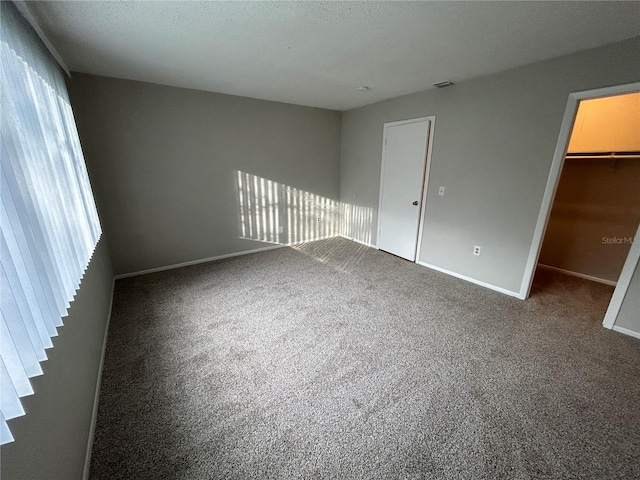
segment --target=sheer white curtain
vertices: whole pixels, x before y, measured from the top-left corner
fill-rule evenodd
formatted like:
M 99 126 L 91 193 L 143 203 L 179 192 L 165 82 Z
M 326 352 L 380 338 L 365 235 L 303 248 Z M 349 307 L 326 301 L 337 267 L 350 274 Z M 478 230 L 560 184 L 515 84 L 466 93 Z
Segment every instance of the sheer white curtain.
M 53 346 L 51 338 L 55 336 L 80 283 L 101 234 L 101 230 L 62 72 L 30 27 L 10 3 L 2 1 L 1 56 L 1 123 L 0 156 L 1 162 L 0 313 L 0 440 L 2 444 L 14 440 L 6 421 L 25 414 L 19 398 L 34 393 L 28 378 L 42 374 L 40 362 L 47 359 L 46 349 Z

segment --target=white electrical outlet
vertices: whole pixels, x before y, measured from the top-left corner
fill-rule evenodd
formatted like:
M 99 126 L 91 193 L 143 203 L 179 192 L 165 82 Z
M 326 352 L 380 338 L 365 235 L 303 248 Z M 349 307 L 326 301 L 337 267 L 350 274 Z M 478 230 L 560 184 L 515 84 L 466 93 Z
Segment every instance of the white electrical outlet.
M 481 246 L 474 246 L 473 250 L 473 254 L 477 256 L 480 256 L 481 248 Z
M 444 186 L 440 186 L 438 191 L 438 195 L 440 196 L 444 196 L 445 191 L 445 187 Z
M 278 229 L 278 233 L 283 233 L 284 229 L 283 226 L 279 226 Z

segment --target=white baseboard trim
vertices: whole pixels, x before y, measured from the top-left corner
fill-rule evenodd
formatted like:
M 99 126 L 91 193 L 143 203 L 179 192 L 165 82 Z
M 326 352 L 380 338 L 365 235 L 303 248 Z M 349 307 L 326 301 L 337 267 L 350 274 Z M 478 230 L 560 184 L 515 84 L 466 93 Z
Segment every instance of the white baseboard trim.
M 278 244 L 265 247 L 226 254 L 190 261 L 149 269 L 123 274 L 116 275 L 115 280 L 164 271 L 183 267 L 195 265 L 228 258 L 266 251 L 285 247 L 289 246 L 284 244 Z
M 106 323 L 101 355 L 96 383 L 92 415 L 85 459 L 83 475 L 83 480 L 89 480 L 91 458 L 96 426 L 102 376 L 104 364 L 109 329 L 112 311 L 115 285 L 115 277 L 112 282 L 111 296 L 108 311 L 108 315 Z
M 415 262 L 420 265 L 446 274 L 481 286 L 504 294 L 524 300 L 517 291 L 515 292 L 483 282 L 470 277 L 447 270 L 437 266 L 420 261 Z
M 115 280 L 138 276 L 153 273 L 205 263 L 228 258 L 262 252 L 285 247 L 296 247 L 294 246 L 337 237 L 343 237 L 342 235 L 328 235 L 326 236 L 319 237 L 292 244 L 274 244 L 266 247 L 220 255 L 216 256 L 159 267 L 139 271 L 116 275 Z M 378 248 L 376 246 L 346 237 L 344 237 L 354 241 L 374 248 Z
M 344 235 L 340 234 L 339 236 L 346 239 L 363 245 L 368 247 L 376 249 L 378 248 L 377 245 L 372 244 L 367 242 L 362 241 L 358 239 L 354 238 Z
M 611 286 L 616 286 L 617 282 L 612 281 L 589 275 L 567 270 L 552 266 L 544 264 L 538 263 L 537 267 L 547 270 L 553 271 L 577 277 L 604 284 Z
M 297 245 L 303 245 L 308 243 L 334 238 L 341 236 L 336 234 L 330 234 L 332 235 L 327 235 L 310 239 L 294 243 L 285 244 L 282 246 L 290 246 L 294 247 Z
M 632 337 L 640 339 L 640 332 L 638 332 L 615 325 L 613 325 L 612 330 Z

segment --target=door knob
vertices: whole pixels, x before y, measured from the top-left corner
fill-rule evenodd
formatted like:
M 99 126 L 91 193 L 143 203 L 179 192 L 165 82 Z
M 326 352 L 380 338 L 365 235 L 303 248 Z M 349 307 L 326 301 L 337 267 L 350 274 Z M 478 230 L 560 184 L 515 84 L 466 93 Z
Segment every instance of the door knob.
M 418 201 L 414 201 L 412 204 L 412 205 L 417 206 L 418 205 Z

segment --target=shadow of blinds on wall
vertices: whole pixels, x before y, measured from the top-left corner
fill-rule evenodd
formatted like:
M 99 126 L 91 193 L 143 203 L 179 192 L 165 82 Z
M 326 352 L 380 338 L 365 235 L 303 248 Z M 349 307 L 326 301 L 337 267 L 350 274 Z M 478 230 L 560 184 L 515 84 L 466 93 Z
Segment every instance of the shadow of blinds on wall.
M 20 398 L 33 393 L 29 378 L 42 374 L 40 362 L 47 359 L 45 349 L 53 347 L 52 341 L 75 295 L 101 234 L 101 230 L 62 72 L 31 28 L 9 2 L 2 2 L 1 57 L 1 127 L 0 150 L 1 175 L 0 296 L 0 439 L 2 445 L 14 440 L 6 421 L 25 414 Z

